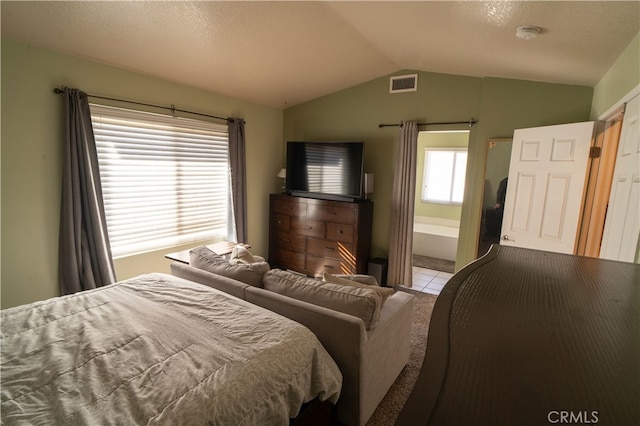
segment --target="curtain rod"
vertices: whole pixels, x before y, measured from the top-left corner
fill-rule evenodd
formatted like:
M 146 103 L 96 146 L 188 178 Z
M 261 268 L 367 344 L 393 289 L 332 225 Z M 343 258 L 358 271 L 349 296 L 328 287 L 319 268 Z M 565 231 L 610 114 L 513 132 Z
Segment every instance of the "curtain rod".
M 201 113 L 185 110 L 175 108 L 173 104 L 169 107 L 158 105 L 139 102 L 114 98 L 99 96 L 95 95 L 87 94 L 88 97 L 99 99 L 114 101 L 133 104 L 163 109 L 169 110 L 173 113 L 178 112 L 201 116 L 227 121 L 232 121 L 235 119 L 228 117 L 222 117 Z M 54 94 L 63 94 L 65 90 L 58 88 L 54 88 Z
M 421 123 L 417 123 L 418 126 L 442 125 L 466 124 L 470 127 L 479 122 L 472 117 L 469 121 L 447 122 L 443 122 Z M 403 127 L 403 122 L 396 124 L 379 124 L 378 126 L 379 128 L 388 127 Z

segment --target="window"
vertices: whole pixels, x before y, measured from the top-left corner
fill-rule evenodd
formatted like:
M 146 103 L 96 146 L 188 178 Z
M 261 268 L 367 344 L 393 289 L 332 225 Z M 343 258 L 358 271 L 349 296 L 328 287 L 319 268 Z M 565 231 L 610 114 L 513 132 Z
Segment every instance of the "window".
M 425 148 L 425 162 L 423 180 L 422 201 L 434 203 L 447 204 L 461 204 L 463 200 L 467 158 L 467 149 L 451 149 Z
M 119 257 L 219 237 L 226 238 L 230 203 L 227 126 L 208 122 L 91 104 L 92 124 L 96 141 L 107 224 L 113 257 Z

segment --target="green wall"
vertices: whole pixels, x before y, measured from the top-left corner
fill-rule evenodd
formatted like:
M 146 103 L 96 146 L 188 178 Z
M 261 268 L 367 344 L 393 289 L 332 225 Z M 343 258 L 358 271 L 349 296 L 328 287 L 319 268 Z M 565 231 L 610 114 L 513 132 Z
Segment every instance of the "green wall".
M 282 164 L 282 111 L 217 95 L 213 93 L 34 47 L 2 38 L 1 45 L 1 97 L 2 118 L 1 139 L 1 306 L 5 308 L 58 295 L 58 233 L 63 142 L 63 99 L 52 92 L 55 87 L 65 86 L 78 88 L 90 94 L 127 99 L 162 105 L 175 104 L 178 108 L 221 116 L 237 116 L 246 119 L 249 242 L 254 252 L 266 255 L 268 246 L 268 194 L 279 189 L 281 182 L 276 176 Z M 116 260 L 117 279 L 122 279 L 146 272 L 169 272 L 169 263 L 162 254 L 188 247 L 183 246 Z
M 365 172 L 375 173 L 375 191 L 372 197 L 375 203 L 372 243 L 372 255 L 376 257 L 388 257 L 390 205 L 396 142 L 399 130 L 394 127 L 378 128 L 378 124 L 413 120 L 432 122 L 467 121 L 473 116 L 480 122 L 471 128 L 469 136 L 469 155 L 466 178 L 465 199 L 461 211 L 461 225 L 456 264 L 457 269 L 476 258 L 476 247 L 480 224 L 487 139 L 512 136 L 514 129 L 589 120 L 593 88 L 493 78 L 483 78 L 418 72 L 418 91 L 394 94 L 388 94 L 389 75 L 285 110 L 283 135 L 285 140 L 344 139 L 365 140 Z M 467 125 L 430 127 L 425 130 L 467 130 Z M 401 71 L 393 75 L 409 74 L 416 71 Z
M 640 84 L 640 32 L 629 44 L 605 75 L 594 88 L 593 100 L 591 114 L 591 118 L 595 120 L 617 102 Z
M 467 121 L 472 117 L 478 118 L 483 82 L 481 78 L 418 72 L 418 91 L 395 94 L 389 94 L 389 78 L 383 77 L 285 110 L 283 132 L 284 140 L 365 140 L 365 172 L 375 174 L 375 190 L 371 197 L 374 202 L 374 218 L 371 256 L 388 258 L 388 248 L 391 192 L 396 153 L 396 140 L 400 130 L 396 127 L 378 128 L 379 123 L 397 123 L 411 120 L 436 122 Z M 470 131 L 470 144 L 474 139 L 477 126 Z M 453 128 L 434 127 L 424 130 L 449 130 Z M 467 125 L 451 127 L 461 130 L 469 130 Z M 399 75 L 414 73 L 414 71 L 403 71 L 394 74 Z
M 446 148 L 468 148 L 469 131 L 451 132 L 438 132 L 422 131 L 418 133 L 417 150 L 416 180 L 415 209 L 415 216 L 420 216 L 431 217 L 455 220 L 459 220 L 461 213 L 461 206 L 430 203 L 421 201 L 425 158 L 424 154 L 427 147 Z

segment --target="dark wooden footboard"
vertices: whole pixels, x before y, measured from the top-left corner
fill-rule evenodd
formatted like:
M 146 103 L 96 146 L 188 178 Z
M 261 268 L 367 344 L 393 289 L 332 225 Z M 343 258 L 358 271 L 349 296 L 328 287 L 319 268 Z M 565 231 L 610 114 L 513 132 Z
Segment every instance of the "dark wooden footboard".
M 464 268 L 450 280 L 437 299 L 431 319 L 426 355 L 418 380 L 396 424 L 401 425 L 536 425 L 560 423 L 622 425 L 640 423 L 640 265 L 511 247 L 493 246 L 487 255 Z

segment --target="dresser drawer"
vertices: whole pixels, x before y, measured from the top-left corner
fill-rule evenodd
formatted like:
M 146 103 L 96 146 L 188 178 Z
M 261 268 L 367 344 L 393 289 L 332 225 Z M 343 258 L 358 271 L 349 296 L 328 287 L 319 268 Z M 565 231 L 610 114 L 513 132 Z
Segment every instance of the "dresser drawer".
M 285 249 L 278 248 L 271 253 L 270 254 L 269 262 L 271 267 L 275 268 L 280 267 L 284 269 L 291 269 L 296 271 L 301 272 L 305 270 L 305 254 L 303 253 Z
M 308 207 L 308 218 L 310 219 L 340 223 L 354 223 L 356 216 L 356 212 L 354 208 L 336 207 L 331 206 L 327 207 L 310 204 Z
M 326 225 L 326 238 L 330 240 L 338 241 L 343 242 L 350 243 L 354 242 L 354 226 L 352 225 L 333 223 L 328 222 Z
M 336 273 L 365 273 L 370 252 L 373 203 L 367 200 L 360 202 L 350 202 L 293 196 L 284 194 L 270 194 L 269 254 L 271 266 L 275 268 L 288 269 L 307 274 Z
M 282 214 L 292 216 L 307 217 L 307 204 L 293 199 L 288 200 L 281 200 L 271 205 L 272 213 L 278 214 Z
M 319 237 L 324 238 L 325 232 L 325 222 L 315 220 L 311 220 L 292 217 L 291 220 L 290 230 L 293 233 L 314 237 Z
M 271 227 L 272 231 L 281 232 L 287 232 L 290 230 L 290 226 L 291 218 L 288 216 L 280 214 L 272 214 L 271 223 Z
M 332 274 L 350 274 L 355 273 L 355 264 L 353 263 L 334 259 L 324 258 L 310 255 L 306 255 L 306 269 L 309 274 L 314 275 L 320 275 L 325 272 Z
M 311 255 L 330 258 L 338 260 L 347 259 L 355 259 L 351 245 L 329 240 L 314 238 L 307 238 L 306 252 Z
M 270 235 L 271 243 L 276 247 L 301 252 L 305 252 L 306 248 L 305 244 L 306 242 L 306 237 L 303 235 L 294 234 L 286 232 L 275 232 Z

